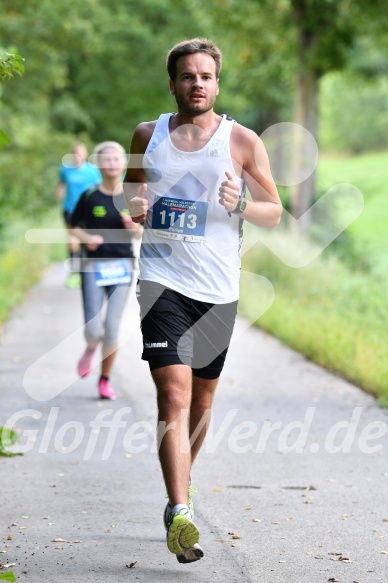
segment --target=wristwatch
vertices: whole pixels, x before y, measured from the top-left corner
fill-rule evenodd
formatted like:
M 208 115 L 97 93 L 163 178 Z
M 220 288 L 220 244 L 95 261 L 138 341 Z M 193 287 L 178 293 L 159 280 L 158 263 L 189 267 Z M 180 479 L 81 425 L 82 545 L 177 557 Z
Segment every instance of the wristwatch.
M 235 210 L 231 212 L 233 213 L 231 214 L 240 214 L 244 212 L 246 208 L 247 204 L 247 199 L 246 201 L 245 197 L 240 196 Z

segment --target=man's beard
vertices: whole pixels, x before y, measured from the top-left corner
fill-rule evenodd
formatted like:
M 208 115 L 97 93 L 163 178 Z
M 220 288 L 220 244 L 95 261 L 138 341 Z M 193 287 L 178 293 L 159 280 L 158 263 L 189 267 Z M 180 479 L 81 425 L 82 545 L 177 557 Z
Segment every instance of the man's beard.
M 191 106 L 189 102 L 183 98 L 177 95 L 175 95 L 176 102 L 179 110 L 188 115 L 193 117 L 201 115 L 209 111 L 213 108 L 217 96 L 215 96 L 209 99 L 206 99 L 205 103 L 198 103 L 196 107 Z

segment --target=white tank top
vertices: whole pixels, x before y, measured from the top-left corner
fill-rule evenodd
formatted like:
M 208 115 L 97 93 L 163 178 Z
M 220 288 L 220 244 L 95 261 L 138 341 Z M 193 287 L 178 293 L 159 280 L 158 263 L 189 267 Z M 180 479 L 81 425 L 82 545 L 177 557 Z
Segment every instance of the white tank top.
M 149 205 L 140 253 L 140 270 L 139 279 L 157 282 L 192 299 L 218 304 L 237 301 L 239 294 L 240 256 L 242 237 L 242 221 L 237 214 L 229 214 L 219 202 L 218 192 L 221 182 L 226 180 L 225 171 L 231 172 L 240 188 L 240 193 L 245 191 L 244 181 L 235 174 L 230 152 L 230 136 L 234 121 L 224 115 L 218 128 L 203 148 L 192 152 L 178 150 L 172 143 L 169 130 L 169 121 L 172 113 L 160 115 L 143 159 L 143 165 L 147 178 L 147 197 Z

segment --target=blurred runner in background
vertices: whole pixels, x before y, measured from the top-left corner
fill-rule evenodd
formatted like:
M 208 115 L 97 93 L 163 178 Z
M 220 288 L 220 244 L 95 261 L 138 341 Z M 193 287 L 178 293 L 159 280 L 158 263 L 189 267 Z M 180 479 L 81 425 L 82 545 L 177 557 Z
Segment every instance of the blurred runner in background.
M 56 190 L 56 198 L 62 201 L 64 221 L 69 229 L 70 217 L 75 207 L 82 192 L 92 186 L 101 182 L 101 174 L 99 169 L 87 162 L 88 152 L 86 146 L 82 143 L 75 143 L 72 149 L 72 159 L 71 164 L 67 165 L 61 164 L 59 171 L 59 181 Z M 79 264 L 79 242 L 69 232 L 68 250 L 69 254 L 71 271 L 66 282 L 67 287 L 72 288 L 80 286 Z
M 117 344 L 120 320 L 124 310 L 132 278 L 134 255 L 132 245 L 132 238 L 141 238 L 143 227 L 134 223 L 130 217 L 124 198 L 122 188 L 122 174 L 126 164 L 126 156 L 124 148 L 116 142 L 106 141 L 95 147 L 94 154 L 102 175 L 102 182 L 82 193 L 74 211 L 70 218 L 71 232 L 81 243 L 81 255 L 82 267 L 81 274 L 85 329 L 86 348 L 78 364 L 78 372 L 81 377 L 86 377 L 91 371 L 93 358 L 100 341 L 102 342 L 101 374 L 97 384 L 100 398 L 115 399 L 116 396 L 109 379 L 112 367 L 118 351 Z M 105 299 L 106 303 L 105 319 L 102 314 Z

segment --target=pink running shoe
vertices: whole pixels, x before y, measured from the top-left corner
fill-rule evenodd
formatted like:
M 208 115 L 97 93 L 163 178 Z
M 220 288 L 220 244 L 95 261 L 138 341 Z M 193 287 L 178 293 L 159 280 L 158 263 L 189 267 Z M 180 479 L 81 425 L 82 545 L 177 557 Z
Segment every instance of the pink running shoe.
M 86 349 L 78 363 L 77 371 L 80 376 L 81 377 L 85 377 L 90 373 L 92 366 L 92 362 L 96 349 L 95 349 L 91 351 L 87 349 Z
M 109 381 L 110 380 L 108 380 L 104 378 L 100 378 L 98 385 L 99 389 L 99 395 L 101 399 L 106 399 L 115 400 L 116 396 L 114 391 Z

